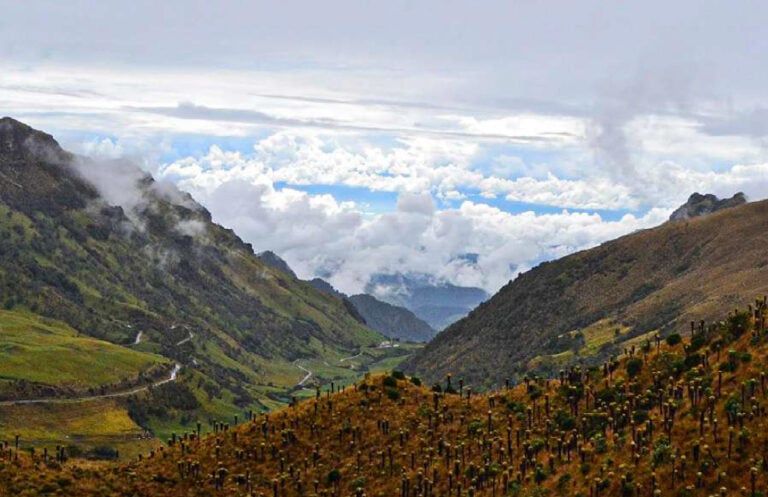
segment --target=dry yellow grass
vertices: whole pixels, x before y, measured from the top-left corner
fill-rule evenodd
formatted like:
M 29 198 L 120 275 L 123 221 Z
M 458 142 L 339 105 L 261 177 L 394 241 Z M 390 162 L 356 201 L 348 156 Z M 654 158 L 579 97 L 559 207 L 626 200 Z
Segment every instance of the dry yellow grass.
M 407 363 L 406 368 L 432 382 L 451 372 L 456 376 L 483 386 L 502 384 L 506 376 L 523 376 L 527 362 L 541 354 L 551 340 L 567 331 L 601 329 L 602 323 L 613 322 L 623 330 L 631 328 L 632 334 L 644 334 L 658 329 L 665 333 L 688 330 L 690 320 L 719 320 L 724 309 L 730 309 L 768 294 L 768 201 L 759 201 L 685 221 L 666 223 L 655 228 L 637 232 L 555 261 L 545 263 L 519 276 L 471 314 L 442 332 Z M 606 339 L 601 331 L 587 341 L 588 355 Z

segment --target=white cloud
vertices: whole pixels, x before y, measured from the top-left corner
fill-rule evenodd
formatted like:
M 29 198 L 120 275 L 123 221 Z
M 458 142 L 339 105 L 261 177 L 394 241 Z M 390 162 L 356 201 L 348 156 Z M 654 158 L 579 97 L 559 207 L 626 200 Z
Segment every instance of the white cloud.
M 256 183 L 286 183 L 294 185 L 340 185 L 365 188 L 374 191 L 422 193 L 431 192 L 444 200 L 461 200 L 471 191 L 489 198 L 503 195 L 507 200 L 568 208 L 589 209 L 637 209 L 643 199 L 628 187 L 605 178 L 569 180 L 559 178 L 548 172 L 544 179 L 525 177 L 510 179 L 496 175 L 494 169 L 488 175 L 474 168 L 473 160 L 478 153 L 478 144 L 423 138 L 400 140 L 387 150 L 358 140 L 349 147 L 333 139 L 309 132 L 300 133 L 280 131 L 258 142 L 252 154 L 224 151 L 214 145 L 205 156 L 198 158 L 188 157 L 163 166 L 160 171 L 164 176 L 180 180 L 188 188 L 210 188 L 230 179 L 237 178 Z
M 352 293 L 361 291 L 372 273 L 423 272 L 456 284 L 478 286 L 493 292 L 520 271 L 539 261 L 566 254 L 633 230 L 658 224 L 669 213 L 665 210 L 654 210 L 641 217 L 628 215 L 618 221 L 606 221 L 598 215 L 564 211 L 545 215 L 528 212 L 512 214 L 482 203 L 464 201 L 458 208 L 438 210 L 427 180 L 425 191 L 414 192 L 402 187 L 395 210 L 372 216 L 355 203 L 340 203 L 330 195 L 312 195 L 290 188 L 274 188 L 275 178 L 285 179 L 280 170 L 293 167 L 291 161 L 306 161 L 325 146 L 313 138 L 308 153 L 305 140 L 294 141 L 283 135 L 258 144 L 256 158 L 212 148 L 208 155 L 198 160 L 188 158 L 166 166 L 162 171 L 180 177 L 180 184 L 187 189 L 212 212 L 214 219 L 234 229 L 258 251 L 269 249 L 281 254 L 302 277 L 327 276 L 341 290 Z M 332 149 L 324 153 L 344 161 L 327 160 L 347 173 L 354 172 L 349 166 L 362 156 Z M 410 163 L 419 163 L 407 150 L 396 152 L 398 157 L 410 157 Z M 476 264 L 460 256 L 468 253 L 480 254 Z M 365 157 L 385 157 L 382 152 L 369 149 Z M 359 168 L 376 171 L 378 167 L 361 163 Z M 277 169 L 269 168 L 264 162 L 276 162 Z M 275 153 L 277 161 L 266 160 Z M 403 168 L 402 173 L 414 171 Z
M 519 137 L 529 136 L 533 145 L 537 145 L 539 139 L 543 147 L 554 148 L 577 144 L 585 139 L 586 131 L 586 124 L 583 119 L 567 116 L 540 115 L 522 112 L 513 116 L 498 118 L 479 119 L 475 117 L 457 115 L 443 116 L 447 121 L 455 122 L 467 132 L 480 135 Z

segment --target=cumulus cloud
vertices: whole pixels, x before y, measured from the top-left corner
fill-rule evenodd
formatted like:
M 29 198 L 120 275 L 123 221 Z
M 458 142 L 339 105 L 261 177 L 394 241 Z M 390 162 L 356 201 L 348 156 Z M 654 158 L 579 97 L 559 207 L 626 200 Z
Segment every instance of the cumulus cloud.
M 353 293 L 362 291 L 370 276 L 376 273 L 425 273 L 458 285 L 479 286 L 493 292 L 517 273 L 543 260 L 564 255 L 625 233 L 657 224 L 666 218 L 668 210 L 653 210 L 641 218 L 626 214 L 620 221 L 609 222 L 597 215 L 564 211 L 556 214 L 538 215 L 531 211 L 520 214 L 511 214 L 485 204 L 466 201 L 457 209 L 437 210 L 430 194 L 401 194 L 395 211 L 368 218 L 353 205 L 341 205 L 328 196 L 316 197 L 305 193 L 230 180 L 209 192 L 201 192 L 201 199 L 211 210 L 215 218 L 232 227 L 258 250 L 272 249 L 282 255 L 300 276 L 307 278 L 317 276 L 327 277 L 342 291 Z M 479 253 L 476 261 L 464 255 L 468 253 Z
M 528 176 L 512 179 L 497 174 L 493 168 L 488 174 L 474 166 L 480 147 L 474 143 L 417 138 L 398 140 L 394 146 L 387 148 L 377 146 L 358 140 L 349 147 L 335 139 L 315 134 L 280 131 L 257 142 L 251 154 L 225 151 L 215 145 L 202 157 L 188 157 L 163 166 L 160 171 L 163 176 L 181 181 L 184 186 L 199 189 L 214 187 L 224 181 L 237 178 L 256 183 L 286 183 L 294 185 L 341 185 L 378 191 L 419 193 L 430 192 L 444 200 L 462 200 L 471 192 L 488 197 L 504 197 L 508 200 L 576 209 L 635 209 L 642 203 L 636 192 L 607 178 L 584 179 L 562 179 L 549 172 L 541 179 Z

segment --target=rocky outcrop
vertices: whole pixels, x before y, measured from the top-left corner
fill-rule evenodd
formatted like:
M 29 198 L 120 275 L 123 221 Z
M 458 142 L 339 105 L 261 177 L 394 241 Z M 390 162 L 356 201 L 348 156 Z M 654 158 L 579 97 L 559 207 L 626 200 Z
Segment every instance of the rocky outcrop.
M 737 193 L 730 198 L 726 199 L 720 199 L 712 194 L 701 194 L 696 192 L 691 195 L 686 203 L 682 205 L 672 213 L 669 219 L 671 221 L 678 221 L 706 215 L 716 211 L 741 205 L 747 202 L 746 196 L 741 192 Z

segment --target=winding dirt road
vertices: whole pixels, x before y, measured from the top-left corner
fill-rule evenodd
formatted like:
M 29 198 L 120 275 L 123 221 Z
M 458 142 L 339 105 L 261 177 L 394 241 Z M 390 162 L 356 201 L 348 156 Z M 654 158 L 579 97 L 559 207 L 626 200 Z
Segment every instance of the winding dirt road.
M 171 382 L 175 381 L 182 366 L 179 363 L 175 364 L 168 377 L 151 385 L 139 387 L 124 391 L 92 396 L 71 398 L 52 398 L 34 399 L 18 400 L 0 401 L 0 406 L 34 404 L 58 404 L 75 403 L 101 399 L 121 397 L 129 396 L 138 393 L 148 390 L 150 386 L 155 387 Z
M 360 357 L 363 353 L 363 351 L 362 351 L 357 354 L 353 356 L 347 357 L 340 359 L 340 362 L 344 362 L 348 360 L 354 359 Z
M 309 370 L 300 365 L 296 362 L 294 362 L 294 366 L 295 365 L 300 369 L 306 373 L 306 374 L 302 380 L 297 383 L 297 386 L 302 387 L 313 375 L 313 373 Z

